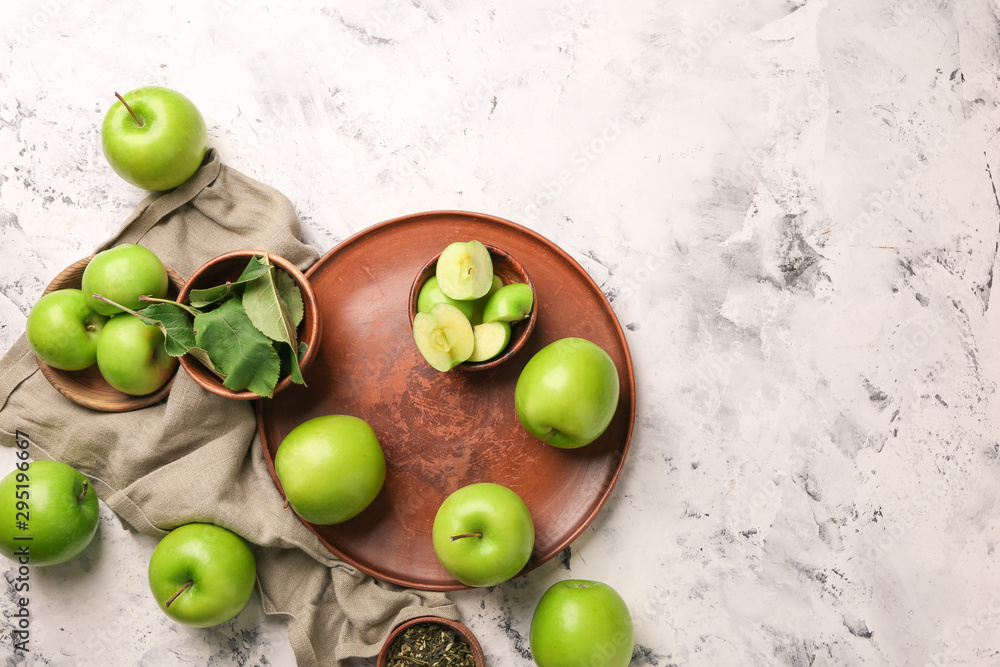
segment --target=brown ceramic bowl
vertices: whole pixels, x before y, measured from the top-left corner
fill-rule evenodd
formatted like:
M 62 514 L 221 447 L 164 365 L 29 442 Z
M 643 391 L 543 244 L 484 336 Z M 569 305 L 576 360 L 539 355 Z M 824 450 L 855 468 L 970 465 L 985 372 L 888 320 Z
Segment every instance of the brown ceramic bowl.
M 37 359 L 42 373 L 54 388 L 70 400 L 86 408 L 106 412 L 124 412 L 139 409 L 155 403 L 167 397 L 173 382 L 173 377 L 162 387 L 153 393 L 141 396 L 133 396 L 119 391 L 110 386 L 101 375 L 96 364 L 86 369 L 75 371 L 67 371 L 54 368 Z M 43 296 L 57 290 L 71 288 L 80 289 L 83 273 L 93 255 L 75 262 L 58 274 L 43 292 Z M 169 267 L 165 267 L 169 278 L 167 298 L 176 298 L 183 285 L 181 277 Z
M 481 362 L 463 362 L 454 367 L 458 370 L 475 371 L 492 369 L 513 357 L 524 345 L 528 339 L 535 325 L 538 307 L 535 303 L 530 314 L 526 319 L 511 323 L 511 338 L 503 352 L 494 358 Z M 484 242 L 491 255 L 494 275 L 499 276 L 505 285 L 515 283 L 526 283 L 535 295 L 534 286 L 529 275 L 522 265 L 508 251 Z M 436 266 L 440 252 L 425 264 L 414 280 L 409 293 L 409 320 L 412 329 L 414 316 L 417 312 L 417 304 L 420 291 L 426 281 L 435 274 Z
M 287 260 L 271 253 L 267 253 L 272 264 L 290 275 L 301 290 L 304 304 L 304 317 L 298 328 L 298 341 L 307 343 L 308 348 L 299 363 L 303 373 L 315 358 L 321 335 L 321 325 L 316 298 L 310 283 L 296 266 Z M 208 288 L 238 279 L 253 256 L 263 256 L 266 252 L 257 250 L 236 250 L 213 258 L 196 270 L 184 285 L 177 300 L 182 303 L 186 303 L 191 290 Z M 233 391 L 223 386 L 223 379 L 192 356 L 185 355 L 180 358 L 180 364 L 192 379 L 203 388 L 217 395 L 236 400 L 255 400 L 263 397 L 249 390 Z M 292 384 L 291 378 L 286 376 L 279 381 L 274 390 L 275 395 Z
M 403 634 L 406 630 L 415 625 L 426 623 L 441 625 L 453 631 L 456 636 L 467 643 L 473 655 L 476 667 L 485 667 L 485 657 L 479 642 L 469 628 L 462 623 L 438 617 L 428 616 L 413 619 L 397 626 L 390 634 L 377 657 L 376 667 L 387 667 L 390 651 L 395 640 Z

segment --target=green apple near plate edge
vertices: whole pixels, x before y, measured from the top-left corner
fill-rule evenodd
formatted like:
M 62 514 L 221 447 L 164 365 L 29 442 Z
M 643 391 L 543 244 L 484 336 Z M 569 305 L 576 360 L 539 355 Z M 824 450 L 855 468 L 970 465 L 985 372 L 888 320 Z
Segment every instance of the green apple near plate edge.
M 155 326 L 146 324 L 136 316 L 128 313 L 121 313 L 109 319 L 97 341 L 97 364 L 102 376 L 109 385 L 126 394 L 139 396 L 154 392 L 168 382 L 178 365 L 177 358 L 170 356 L 164 348 L 164 333 Z
M 88 546 L 96 533 L 99 517 L 99 505 L 96 493 L 86 476 L 71 466 L 54 460 L 38 460 L 8 474 L 0 483 L 0 552 L 15 562 L 32 566 L 44 566 L 62 563 L 76 556 Z
M 29 345 L 36 356 L 49 366 L 63 370 L 81 370 L 95 364 L 99 336 L 108 318 L 94 311 L 89 305 L 85 293 L 78 289 L 66 288 L 51 292 L 38 300 L 29 313 L 26 324 L 26 335 Z
M 207 128 L 201 113 L 191 100 L 177 91 L 157 86 L 147 86 L 128 92 L 111 105 L 104 118 L 101 130 L 102 149 L 109 164 L 118 175 L 131 184 L 148 190 L 161 191 L 173 189 L 188 180 L 200 167 L 207 149 Z
M 360 513 L 371 504 L 382 488 L 386 474 L 385 457 L 375 433 L 367 422 L 351 415 L 324 415 L 307 420 L 290 431 L 279 445 L 274 461 L 275 471 L 290 506 L 305 521 L 318 525 L 330 525 L 347 521 Z
M 161 260 L 149 249 L 137 244 L 121 244 L 98 253 L 88 262 L 81 279 L 81 289 L 86 296 L 88 305 L 96 312 L 109 316 L 123 311 L 119 308 L 94 296 L 95 293 L 133 310 L 141 309 L 146 304 L 139 300 L 139 296 L 165 297 L 169 286 L 169 278 Z
M 620 388 L 616 366 L 606 351 L 591 341 L 575 337 L 567 337 L 554 341 L 535 353 L 522 370 L 515 387 L 515 411 L 521 423 L 531 435 L 547 444 L 561 448 L 575 448 L 584 446 L 596 440 L 610 424 L 618 405 Z
M 175 528 L 162 539 L 153 551 L 148 568 L 148 582 L 156 603 L 167 616 L 180 623 L 199 628 L 214 626 L 232 619 L 240 613 L 250 599 L 256 579 L 255 559 L 251 550 L 242 537 L 223 527 L 206 523 L 190 523 Z
M 532 656 L 538 667 L 626 667 L 632 659 L 634 648 L 634 628 L 628 606 L 616 590 L 606 583 L 588 580 L 571 579 L 558 582 L 548 588 L 537 603 L 530 624 L 529 639 Z
M 534 546 L 534 526 L 529 509 L 517 493 L 507 487 L 491 482 L 482 482 L 465 486 L 451 493 L 441 504 L 434 519 L 431 536 L 434 551 L 442 566 L 452 576 L 465 585 L 477 587 L 491 586 L 504 582 L 518 574 L 528 562 Z

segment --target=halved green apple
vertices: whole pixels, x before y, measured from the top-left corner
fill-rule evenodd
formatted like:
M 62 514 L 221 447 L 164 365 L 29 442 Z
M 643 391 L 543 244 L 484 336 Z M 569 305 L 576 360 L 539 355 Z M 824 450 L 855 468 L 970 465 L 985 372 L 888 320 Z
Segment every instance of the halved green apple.
M 502 287 L 489 297 L 482 314 L 483 322 L 512 322 L 522 320 L 530 314 L 533 304 L 533 291 L 526 283 L 512 283 Z
M 496 322 L 483 323 L 473 327 L 474 343 L 474 349 L 468 361 L 473 362 L 480 362 L 489 360 L 500 354 L 506 347 L 510 340 L 511 334 L 510 323 L 498 321 Z
M 488 250 L 482 243 L 476 240 L 465 242 L 453 242 L 443 250 L 436 264 L 436 275 L 440 289 L 448 297 L 458 300 L 474 300 L 486 295 L 493 283 L 493 272 L 492 259 Z
M 491 296 L 503 286 L 503 281 L 498 275 L 494 274 L 492 285 L 486 295 L 470 302 L 474 304 L 473 311 L 469 317 L 470 321 L 474 327 L 483 322 L 483 312 L 486 304 Z M 463 301 L 455 303 L 468 303 Z
M 413 335 L 418 348 L 425 359 L 436 370 L 444 372 L 469 359 L 474 349 L 474 336 L 472 326 L 465 314 L 457 308 L 447 303 L 437 303 L 426 313 L 416 313 L 413 322 Z

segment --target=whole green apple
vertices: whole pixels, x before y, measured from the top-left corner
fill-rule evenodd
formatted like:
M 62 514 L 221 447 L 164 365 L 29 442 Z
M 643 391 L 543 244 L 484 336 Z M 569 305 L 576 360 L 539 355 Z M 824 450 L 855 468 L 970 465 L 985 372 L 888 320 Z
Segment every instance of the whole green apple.
M 515 410 L 523 426 L 535 437 L 551 445 L 562 448 L 577 448 L 591 443 L 603 433 L 610 423 L 617 408 L 620 390 L 617 369 L 612 359 L 601 347 L 585 339 L 570 337 L 554 341 L 537 352 L 524 367 L 515 386 Z
M 524 502 L 516 492 L 499 484 L 486 482 L 472 484 L 458 489 L 446 498 L 439 508 L 432 526 L 432 544 L 437 557 L 446 571 L 463 584 L 476 587 L 491 586 L 504 582 L 518 574 L 528 562 L 534 545 L 534 527 L 530 512 Z
M 96 351 L 98 338 L 108 318 L 91 309 L 83 292 L 77 289 L 68 288 L 54 291 L 40 298 L 29 312 L 26 327 L 26 338 L 34 354 L 49 366 L 64 370 L 81 370 L 96 363 Z
M 137 310 L 146 305 L 139 296 L 165 297 L 169 286 L 169 280 L 165 267 L 157 255 L 145 247 L 135 244 L 122 244 L 96 254 L 85 267 L 81 280 L 81 288 L 91 309 L 103 315 L 110 316 L 124 311 L 120 308 L 94 297 L 95 292 L 129 309 Z
M 0 481 L 0 551 L 8 558 L 25 565 L 42 566 L 62 563 L 74 557 L 90 544 L 97 530 L 99 515 L 99 503 L 93 487 L 82 473 L 65 463 L 49 460 L 33 461 L 23 470 L 16 470 Z
M 290 431 L 281 442 L 275 457 L 275 471 L 287 499 L 293 510 L 304 520 L 317 525 L 329 525 L 343 522 L 354 517 L 371 504 L 381 489 L 385 479 L 386 471 L 384 454 L 373 430 L 363 419 L 347 415 L 326 415 L 307 420 Z
M 529 637 L 532 656 L 538 667 L 626 667 L 631 661 L 634 648 L 634 635 L 632 619 L 626 603 L 612 587 L 604 583 L 585 580 L 564 580 L 549 587 L 540 599 L 532 616 Z
M 147 86 L 128 92 L 111 105 L 103 121 L 101 135 L 103 152 L 113 170 L 126 181 L 140 188 L 157 191 L 173 189 L 188 180 L 200 167 L 207 149 L 207 131 L 204 119 L 195 105 L 185 96 L 173 90 L 156 86 Z
M 103 378 L 115 389 L 129 395 L 145 395 L 156 391 L 169 381 L 177 366 L 178 360 L 168 354 L 164 346 L 164 333 L 155 326 L 146 324 L 134 314 L 122 313 L 111 318 L 104 327 L 97 345 L 97 364 Z
M 208 627 L 223 623 L 237 616 L 246 605 L 252 593 L 256 577 L 255 560 L 251 550 L 243 538 L 220 526 L 204 523 L 191 523 L 175 528 L 163 538 L 154 550 L 149 563 L 148 578 L 151 591 L 159 607 L 171 618 L 183 624 L 195 627 Z

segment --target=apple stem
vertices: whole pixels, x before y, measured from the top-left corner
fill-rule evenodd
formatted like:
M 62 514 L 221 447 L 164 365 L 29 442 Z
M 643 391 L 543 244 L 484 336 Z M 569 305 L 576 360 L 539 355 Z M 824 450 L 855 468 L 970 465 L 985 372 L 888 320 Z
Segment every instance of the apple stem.
M 190 580 L 178 591 L 166 602 L 165 606 L 169 607 L 171 603 L 175 601 L 178 597 L 194 583 L 192 580 Z
M 548 444 L 549 441 L 556 432 L 556 429 L 553 428 L 547 433 L 545 439 L 543 440 L 543 444 Z
M 119 93 L 115 92 L 115 96 L 118 98 L 134 119 L 138 123 L 139 127 L 144 127 L 144 121 L 137 116 L 137 115 Z
M 105 302 L 121 309 L 125 312 L 134 315 L 139 316 L 138 312 L 127 307 L 117 303 L 110 299 L 98 293 L 93 293 L 91 296 L 94 298 Z
M 171 301 L 173 300 L 154 297 L 147 295 L 141 295 L 139 298 L 140 301 L 151 303 L 160 303 L 174 305 L 182 308 L 193 316 L 197 316 L 201 313 L 194 308 L 176 301 Z
M 286 499 L 284 503 L 283 508 L 284 511 L 288 511 L 290 504 L 288 500 Z
M 466 533 L 468 534 L 463 534 L 452 536 L 450 537 L 450 541 L 453 541 L 464 538 L 473 537 L 481 538 L 483 537 L 482 533 Z
M 88 480 L 84 478 L 83 486 L 83 490 L 79 497 L 77 498 L 77 502 L 82 502 L 87 494 L 89 489 L 89 485 Z

